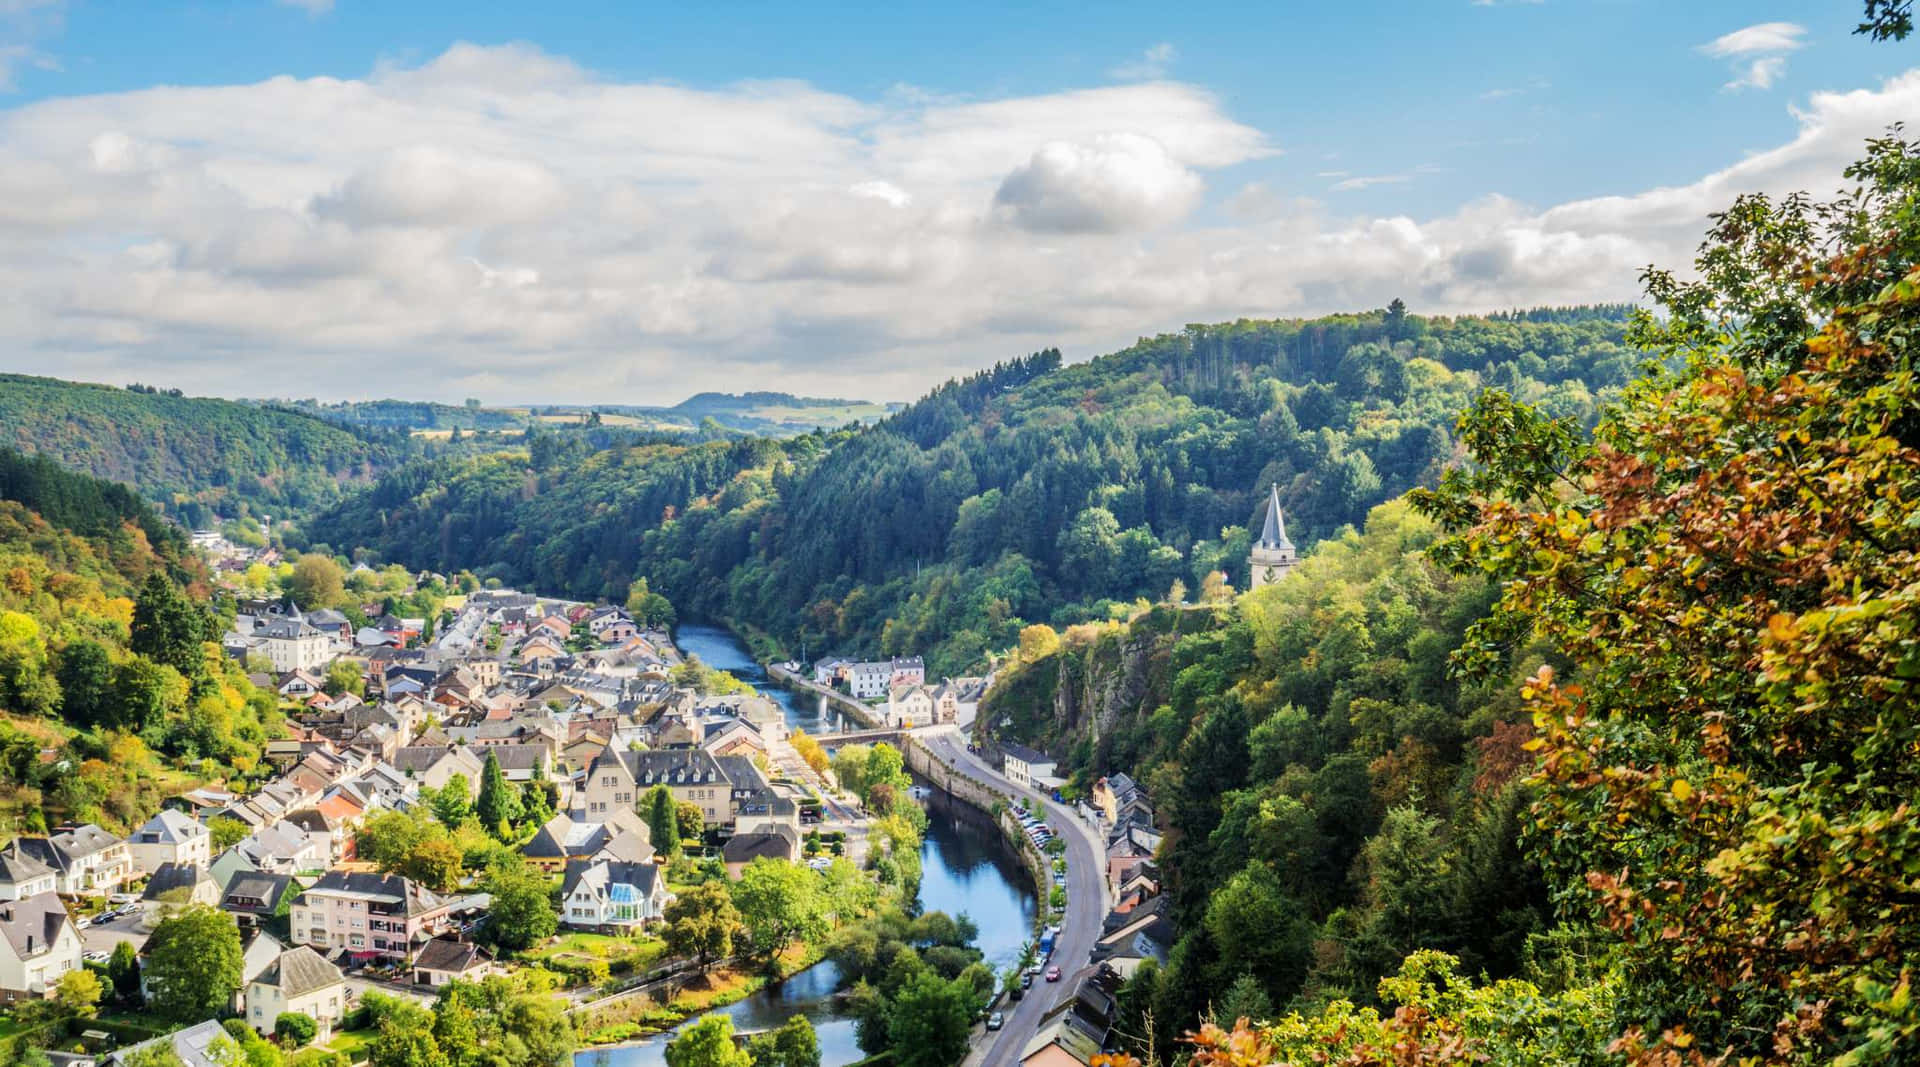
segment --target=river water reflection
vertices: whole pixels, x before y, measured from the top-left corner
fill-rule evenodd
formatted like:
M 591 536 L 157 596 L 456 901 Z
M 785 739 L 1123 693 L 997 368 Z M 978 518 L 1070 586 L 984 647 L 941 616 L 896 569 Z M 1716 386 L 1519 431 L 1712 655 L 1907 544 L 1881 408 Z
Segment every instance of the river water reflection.
M 690 623 L 679 626 L 675 633 L 675 643 L 683 653 L 694 655 L 708 666 L 725 670 L 756 688 L 783 708 L 788 726 L 814 734 L 844 729 L 847 724 L 842 714 L 824 709 L 825 698 L 808 694 L 796 694 L 772 684 L 763 667 L 731 632 L 723 628 Z
M 918 899 L 923 909 L 969 915 L 979 927 L 978 945 L 997 971 L 1017 961 L 1034 922 L 1036 903 L 1030 879 L 1007 844 L 986 816 L 937 792 L 927 803 L 930 826 L 921 850 L 923 873 Z M 864 1057 L 856 1045 L 853 1020 L 834 1015 L 832 996 L 840 981 L 836 966 L 825 961 L 768 990 L 716 1011 L 731 1018 L 737 1031 L 775 1028 L 795 1014 L 804 1014 L 813 1022 L 820 1043 L 822 1067 L 843 1067 Z M 687 626 L 679 629 L 678 644 L 712 666 L 724 668 L 757 686 L 766 686 L 765 676 L 728 631 Z M 664 1048 L 671 1035 L 663 1035 L 641 1043 L 611 1048 L 583 1050 L 575 1056 L 575 1067 L 664 1067 Z M 785 692 L 773 688 L 766 692 L 789 709 L 789 721 L 809 729 L 818 728 L 818 711 L 813 711 L 812 725 L 798 721 Z

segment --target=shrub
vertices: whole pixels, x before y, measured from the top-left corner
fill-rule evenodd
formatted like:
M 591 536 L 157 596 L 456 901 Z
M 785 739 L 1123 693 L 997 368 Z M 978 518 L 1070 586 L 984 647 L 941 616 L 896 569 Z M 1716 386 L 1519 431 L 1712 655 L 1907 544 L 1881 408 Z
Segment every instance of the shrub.
M 273 1028 L 274 1038 L 284 1046 L 298 1048 L 311 1043 L 318 1034 L 318 1024 L 313 1018 L 303 1013 L 295 1012 L 283 1012 L 276 1017 Z

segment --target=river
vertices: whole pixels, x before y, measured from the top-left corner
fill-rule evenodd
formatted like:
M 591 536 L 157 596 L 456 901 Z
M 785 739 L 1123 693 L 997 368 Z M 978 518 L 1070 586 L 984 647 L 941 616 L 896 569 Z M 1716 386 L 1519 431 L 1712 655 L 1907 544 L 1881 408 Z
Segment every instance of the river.
M 772 684 L 763 667 L 733 633 L 721 627 L 689 623 L 678 626 L 675 633 L 675 643 L 683 653 L 696 656 L 708 666 L 725 670 L 758 689 L 781 706 L 790 727 L 813 734 L 843 730 L 851 725 L 840 712 L 827 710 L 825 697 L 794 693 Z
M 1008 844 L 985 815 L 937 792 L 926 802 L 930 828 L 921 849 L 923 871 L 918 900 L 924 910 L 969 915 L 980 929 L 976 943 L 996 972 L 1016 962 L 1033 926 L 1037 903 L 1028 876 Z M 822 1067 L 843 1067 L 864 1058 L 857 1046 L 853 1021 L 833 1013 L 832 996 L 840 981 L 836 965 L 823 961 L 780 984 L 717 1011 L 731 1018 L 736 1030 L 768 1030 L 801 1013 L 812 1021 L 820 1043 Z M 680 648 L 759 687 L 767 686 L 765 674 L 729 631 L 708 627 L 682 626 L 676 637 Z M 575 1067 L 665 1067 L 664 1050 L 671 1033 L 634 1044 L 581 1051 L 575 1057 Z M 818 709 L 795 709 L 789 693 L 768 687 L 766 692 L 788 710 L 789 721 L 813 729 L 820 721 Z

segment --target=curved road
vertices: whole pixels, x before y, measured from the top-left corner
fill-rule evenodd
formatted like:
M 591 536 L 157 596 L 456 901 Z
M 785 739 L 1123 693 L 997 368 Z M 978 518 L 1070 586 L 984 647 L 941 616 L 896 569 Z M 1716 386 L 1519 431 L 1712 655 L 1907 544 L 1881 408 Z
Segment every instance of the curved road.
M 1096 830 L 1080 820 L 1067 806 L 1052 801 L 1037 791 L 1017 786 L 966 749 L 965 740 L 954 726 L 940 726 L 913 731 L 933 755 L 947 765 L 994 785 L 1013 796 L 1032 797 L 1043 802 L 1048 822 L 1065 843 L 1068 868 L 1068 903 L 1052 956 L 1042 963 L 1060 966 L 1063 978 L 1059 983 L 1036 982 L 1021 1001 L 1011 1005 L 1000 1033 L 987 1033 L 987 1042 L 973 1050 L 964 1062 L 964 1067 L 1011 1067 L 1016 1064 L 1044 1017 L 1067 997 L 1073 975 L 1087 964 L 1108 908 L 1104 871 L 1104 844 Z

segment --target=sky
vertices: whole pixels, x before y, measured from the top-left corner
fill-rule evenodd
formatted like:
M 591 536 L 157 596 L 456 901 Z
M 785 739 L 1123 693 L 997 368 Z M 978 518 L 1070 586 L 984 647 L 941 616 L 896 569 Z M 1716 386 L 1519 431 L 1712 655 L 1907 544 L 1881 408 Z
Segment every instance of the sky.
M 1381 2 L 896 4 L 399 3 L 347 0 L 0 0 L 0 369 L 243 396 L 671 404 L 697 391 L 762 389 L 904 401 L 946 378 L 1051 345 L 1080 360 L 1195 322 L 1368 310 L 1397 297 L 1431 315 L 1636 298 L 1645 266 L 1686 267 L 1711 213 L 1744 192 L 1832 191 L 1866 139 L 1920 113 L 1920 41 L 1877 44 L 1853 35 L 1858 0 L 1385 0 Z

